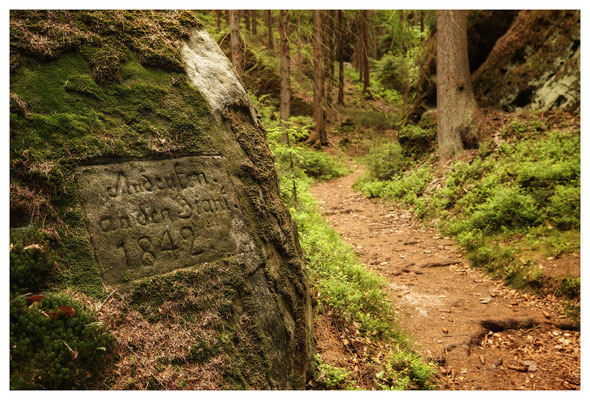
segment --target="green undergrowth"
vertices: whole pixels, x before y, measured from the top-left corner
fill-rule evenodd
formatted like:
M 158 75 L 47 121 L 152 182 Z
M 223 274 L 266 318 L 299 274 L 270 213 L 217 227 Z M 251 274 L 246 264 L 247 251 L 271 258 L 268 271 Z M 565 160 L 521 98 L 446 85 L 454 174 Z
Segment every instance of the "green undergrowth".
M 101 322 L 97 322 L 93 312 L 65 293 L 48 292 L 38 297 L 41 301 L 30 302 L 31 297 L 17 296 L 10 301 L 10 389 L 88 389 L 95 388 L 114 352 L 114 340 Z
M 392 389 L 432 388 L 433 369 L 410 351 L 408 340 L 397 326 L 394 308 L 386 298 L 384 289 L 386 282 L 377 274 L 369 271 L 358 260 L 354 252 L 327 223 L 320 214 L 316 203 L 308 188 L 315 181 L 307 174 L 307 170 L 290 164 L 289 155 L 294 154 L 303 159 L 300 165 L 306 165 L 310 159 L 317 160 L 322 165 L 319 169 L 332 170 L 334 163 L 339 164 L 326 155 L 318 156 L 317 152 L 305 149 L 301 145 L 280 144 L 278 140 L 282 132 L 280 128 L 273 128 L 268 133 L 269 144 L 275 155 L 283 200 L 290 207 L 291 215 L 296 223 L 311 282 L 317 294 L 319 313 L 328 313 L 344 324 L 358 326 L 358 334 L 372 341 L 393 349 L 388 352 L 384 360 L 380 361 L 376 379 L 381 383 L 375 388 Z M 358 388 L 358 384 L 349 378 L 350 371 L 324 363 L 318 358 L 315 379 L 324 389 L 349 389 Z M 302 133 L 295 129 L 289 129 L 290 143 L 294 143 Z M 345 173 L 341 170 L 333 177 Z M 367 355 L 368 363 L 374 363 Z
M 369 173 L 355 183 L 355 187 L 367 196 L 387 198 L 413 209 L 416 215 L 437 224 L 443 233 L 455 236 L 473 265 L 482 267 L 517 288 L 528 288 L 540 293 L 552 293 L 574 300 L 580 297 L 580 279 L 573 277 L 551 277 L 542 270 L 543 262 L 578 251 L 580 247 L 580 132 L 576 126 L 568 126 L 564 129 L 554 129 L 540 117 L 530 116 L 527 121 L 516 120 L 509 124 L 501 134 L 501 142 L 483 141 L 474 155 L 454 162 L 440 173 L 435 159 L 413 154 L 408 155 L 396 144 L 379 147 L 364 158 Z

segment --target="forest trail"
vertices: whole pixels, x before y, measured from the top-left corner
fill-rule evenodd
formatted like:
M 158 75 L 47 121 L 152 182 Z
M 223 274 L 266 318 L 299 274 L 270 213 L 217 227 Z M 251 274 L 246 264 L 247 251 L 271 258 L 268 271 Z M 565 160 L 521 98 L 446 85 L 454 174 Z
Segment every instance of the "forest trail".
M 311 190 L 319 204 L 321 213 L 331 226 L 353 247 L 359 258 L 367 267 L 381 275 L 388 283 L 386 291 L 397 309 L 399 324 L 409 335 L 417 351 L 425 358 L 438 363 L 438 384 L 440 389 L 481 390 L 531 389 L 536 390 L 580 390 L 580 332 L 569 327 L 556 299 L 550 296 L 541 298 L 507 288 L 502 282 L 491 279 L 482 271 L 470 268 L 469 264 L 450 238 L 442 237 L 437 230 L 427 227 L 413 217 L 411 212 L 377 199 L 370 199 L 353 190 L 352 185 L 363 174 L 359 166 L 353 166 L 355 170 L 348 176 L 314 185 Z M 318 335 L 318 351 L 326 345 L 325 340 L 335 340 L 337 335 L 322 335 Z

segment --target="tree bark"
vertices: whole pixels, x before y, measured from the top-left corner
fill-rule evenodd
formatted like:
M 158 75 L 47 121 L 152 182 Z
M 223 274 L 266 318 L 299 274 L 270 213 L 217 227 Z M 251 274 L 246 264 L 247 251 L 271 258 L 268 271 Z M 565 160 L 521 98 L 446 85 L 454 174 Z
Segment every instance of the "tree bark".
M 362 82 L 363 77 L 362 68 L 363 70 L 362 55 L 362 21 L 361 14 L 360 16 L 361 11 L 359 11 L 356 16 L 353 27 L 355 31 L 355 48 L 353 56 L 353 65 L 359 73 L 359 82 Z
M 333 11 L 329 10 L 325 10 L 325 40 L 324 38 L 325 45 L 325 53 L 324 62 L 325 66 L 326 106 L 329 107 L 332 103 L 332 95 L 334 72 L 334 41 L 334 20 Z
M 231 43 L 232 63 L 236 69 L 236 71 L 240 80 L 243 80 L 243 50 L 242 39 L 240 33 L 240 16 L 238 10 L 229 10 L 230 20 L 230 39 Z
M 226 25 L 229 26 L 230 26 L 230 12 L 231 11 L 227 10 L 225 12 L 225 17 Z
M 279 30 L 281 45 L 280 72 L 281 79 L 280 102 L 280 114 L 281 126 L 286 127 L 290 114 L 290 55 L 289 32 L 289 10 L 280 10 L 279 23 Z M 286 133 L 285 136 L 281 137 L 281 141 L 286 141 Z
M 368 29 L 369 19 L 367 10 L 361 10 L 361 24 L 362 28 L 361 35 L 361 58 L 363 81 L 363 94 L 365 95 L 369 92 L 370 80 L 369 52 L 368 33 Z
M 422 34 L 424 31 L 424 10 L 420 10 L 419 13 L 420 31 Z
M 324 128 L 323 95 L 324 83 L 322 59 L 323 59 L 322 16 L 322 11 L 318 10 L 313 10 L 313 36 L 314 58 L 314 88 L 313 111 L 313 117 L 315 124 L 315 129 L 308 139 L 307 142 L 315 146 L 327 144 L 327 139 Z
M 221 27 L 221 24 L 222 10 L 217 10 L 215 11 L 216 17 L 216 25 L 217 31 L 220 31 Z
M 272 31 L 272 17 L 271 10 L 265 10 L 265 15 L 264 13 L 265 18 L 265 22 L 267 27 L 268 47 L 269 49 L 274 50 L 274 43 Z
M 257 36 L 257 10 L 252 10 L 250 11 L 251 15 L 251 20 L 252 34 L 255 36 Z
M 251 31 L 250 16 L 250 11 L 248 10 L 242 10 L 241 12 L 243 15 L 245 23 L 245 26 L 247 31 Z
M 304 75 L 303 69 L 303 65 L 302 46 L 303 44 L 301 32 L 301 18 L 302 10 L 297 10 L 297 32 L 298 44 L 297 48 L 298 60 L 298 82 L 302 84 Z
M 337 47 L 338 47 L 337 53 L 339 68 L 338 96 L 337 104 L 344 105 L 344 75 L 343 77 L 344 69 L 344 65 L 343 42 L 344 38 L 343 19 L 343 11 L 338 9 L 337 14 L 337 19 L 338 27 L 337 31 L 338 43 Z
M 444 161 L 452 158 L 461 153 L 465 146 L 473 148 L 477 146 L 478 130 L 476 123 L 476 114 L 478 109 L 473 92 L 469 69 L 466 26 L 466 11 L 437 10 L 437 115 L 438 123 L 437 136 L 440 160 Z

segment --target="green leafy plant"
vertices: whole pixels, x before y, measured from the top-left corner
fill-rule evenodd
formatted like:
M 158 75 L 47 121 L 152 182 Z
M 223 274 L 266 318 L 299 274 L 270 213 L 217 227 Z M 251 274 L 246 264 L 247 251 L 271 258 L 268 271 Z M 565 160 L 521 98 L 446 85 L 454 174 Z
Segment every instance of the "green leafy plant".
M 314 380 L 323 388 L 331 390 L 349 390 L 354 389 L 356 382 L 348 377 L 352 373 L 343 368 L 333 366 L 327 363 L 323 363 L 319 354 L 316 357 L 316 361 L 317 367 L 314 374 Z
M 402 154 L 402 149 L 400 145 L 396 143 L 387 143 L 374 148 L 368 154 L 365 159 L 369 170 L 369 175 L 371 179 L 386 180 L 391 179 L 402 173 L 402 169 L 405 164 L 405 160 Z

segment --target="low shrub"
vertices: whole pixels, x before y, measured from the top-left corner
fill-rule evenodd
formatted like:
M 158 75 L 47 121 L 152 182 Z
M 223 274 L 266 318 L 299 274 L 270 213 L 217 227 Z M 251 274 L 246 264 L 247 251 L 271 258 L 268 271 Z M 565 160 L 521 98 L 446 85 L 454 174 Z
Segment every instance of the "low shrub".
M 541 216 L 538 207 L 533 198 L 522 191 L 522 189 L 515 187 L 505 187 L 499 186 L 493 191 L 491 196 L 483 203 L 476 207 L 473 213 L 466 221 L 465 229 L 479 229 L 491 231 L 497 231 L 504 227 L 512 228 L 524 226 L 532 226 L 537 225 L 540 221 Z
M 330 390 L 348 390 L 353 389 L 356 384 L 356 381 L 350 379 L 351 372 L 348 371 L 344 368 L 336 367 L 323 362 L 319 354 L 316 357 L 316 361 L 317 367 L 314 374 L 314 379 L 322 388 Z
M 307 176 L 320 180 L 327 180 L 345 175 L 349 172 L 342 161 L 338 160 L 326 153 L 305 148 L 301 148 L 296 161 L 297 165 L 302 169 Z
M 558 229 L 562 230 L 569 229 L 580 229 L 580 191 L 579 187 L 565 186 L 560 185 L 556 187 L 554 193 L 549 199 L 549 203 L 548 212 L 553 221 Z
M 366 157 L 366 162 L 369 171 L 369 175 L 372 179 L 387 180 L 394 178 L 402 173 L 402 169 L 405 164 L 405 160 L 402 154 L 402 149 L 400 145 L 396 143 L 389 143 L 373 148 Z
M 404 90 L 410 83 L 408 77 L 410 74 L 409 60 L 405 57 L 398 56 L 391 54 L 387 54 L 380 59 L 377 66 L 376 77 L 381 84 L 386 88 L 393 89 L 399 92 L 403 92 Z

